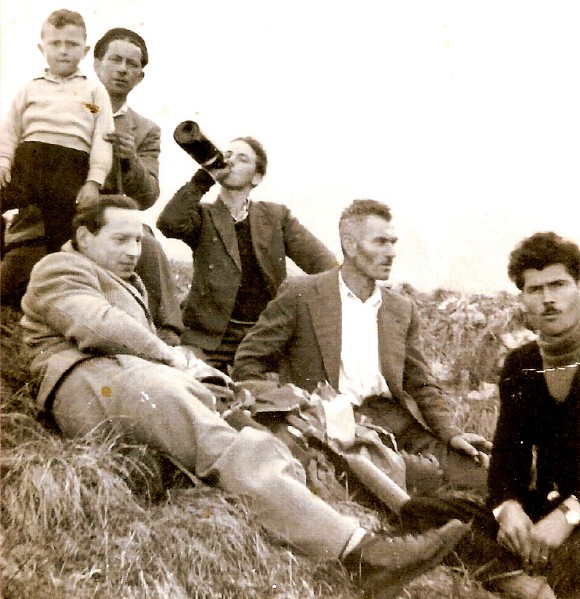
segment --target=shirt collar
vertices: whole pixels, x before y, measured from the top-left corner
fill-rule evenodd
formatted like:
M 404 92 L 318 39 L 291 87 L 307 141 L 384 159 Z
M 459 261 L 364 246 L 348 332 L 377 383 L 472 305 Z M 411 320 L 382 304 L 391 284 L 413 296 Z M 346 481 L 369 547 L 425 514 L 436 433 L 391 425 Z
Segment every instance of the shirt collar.
M 79 69 L 78 69 L 72 74 L 67 77 L 63 78 L 61 77 L 57 77 L 53 75 L 49 68 L 45 68 L 41 74 L 35 78 L 38 79 L 45 79 L 49 81 L 59 83 L 63 81 L 68 81 L 78 77 L 78 78 L 82 78 L 87 79 L 86 75 Z
M 125 101 L 121 107 L 115 112 L 113 113 L 113 117 L 123 116 L 128 113 L 129 107 L 127 101 Z
M 234 213 L 229 205 L 220 198 L 220 199 L 228 209 L 232 217 L 235 222 L 241 222 L 247 217 L 249 212 L 250 198 L 248 197 L 244 202 L 240 209 Z
M 372 307 L 378 310 L 382 303 L 382 295 L 380 286 L 375 282 L 374 290 L 370 297 L 364 302 L 350 289 L 344 281 L 341 271 L 339 269 L 339 289 L 342 300 L 356 300 L 361 304 L 367 306 Z

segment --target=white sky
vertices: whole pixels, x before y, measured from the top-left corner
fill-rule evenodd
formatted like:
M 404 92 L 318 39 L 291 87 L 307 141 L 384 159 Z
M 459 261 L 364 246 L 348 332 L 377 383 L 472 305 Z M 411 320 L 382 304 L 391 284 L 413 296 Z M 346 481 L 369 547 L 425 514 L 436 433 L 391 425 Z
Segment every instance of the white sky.
M 124 26 L 140 32 L 147 42 L 151 56 L 144 81 L 131 95 L 131 107 L 159 123 L 163 132 L 161 163 L 161 198 L 147 214 L 151 225 L 167 200 L 193 173 L 196 165 L 172 140 L 173 129 L 181 120 L 196 119 L 219 146 L 239 135 L 253 135 L 264 143 L 269 155 L 269 173 L 252 197 L 287 203 L 299 219 L 340 255 L 337 228 L 339 213 L 355 197 L 371 197 L 391 204 L 400 239 L 392 280 L 406 281 L 423 290 L 438 287 L 485 292 L 512 287 L 505 274 L 507 255 L 520 239 L 538 230 L 553 230 L 580 243 L 580 5 L 577 1 L 476 0 L 293 0 L 220 0 L 188 3 L 181 0 L 66 0 L 53 5 L 45 0 L 0 0 L 0 116 L 4 116 L 17 89 L 45 65 L 36 46 L 42 21 L 52 10 L 64 7 L 81 12 L 86 21 L 91 46 L 109 27 Z M 175 241 L 166 243 L 168 255 L 190 257 L 184 245 Z M 92 59 L 86 58 L 81 67 L 93 77 Z

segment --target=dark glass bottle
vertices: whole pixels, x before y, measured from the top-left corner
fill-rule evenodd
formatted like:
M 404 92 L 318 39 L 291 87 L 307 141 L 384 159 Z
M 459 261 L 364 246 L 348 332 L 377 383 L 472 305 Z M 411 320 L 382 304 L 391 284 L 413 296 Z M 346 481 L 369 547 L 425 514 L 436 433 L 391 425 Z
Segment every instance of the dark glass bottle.
M 175 128 L 173 137 L 177 144 L 191 157 L 204 168 L 219 169 L 224 168 L 226 165 L 223 155 L 219 149 L 205 136 L 196 122 L 188 120 L 181 123 Z

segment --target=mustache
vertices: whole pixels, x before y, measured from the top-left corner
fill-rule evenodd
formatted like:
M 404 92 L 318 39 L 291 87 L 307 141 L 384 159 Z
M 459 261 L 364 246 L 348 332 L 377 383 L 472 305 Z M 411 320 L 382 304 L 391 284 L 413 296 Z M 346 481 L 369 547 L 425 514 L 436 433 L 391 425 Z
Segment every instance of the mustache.
M 560 311 L 553 307 L 546 307 L 542 314 L 544 316 L 556 315 L 560 314 Z

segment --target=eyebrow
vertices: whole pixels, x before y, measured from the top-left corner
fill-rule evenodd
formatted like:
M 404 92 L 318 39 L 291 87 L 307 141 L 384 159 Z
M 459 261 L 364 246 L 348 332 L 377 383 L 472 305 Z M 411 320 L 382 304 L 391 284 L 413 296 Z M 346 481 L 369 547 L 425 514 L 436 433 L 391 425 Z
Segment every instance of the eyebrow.
M 533 290 L 540 289 L 544 287 L 556 284 L 564 284 L 568 281 L 565 279 L 560 278 L 558 279 L 554 279 L 541 284 L 528 285 L 526 286 L 528 290 Z

